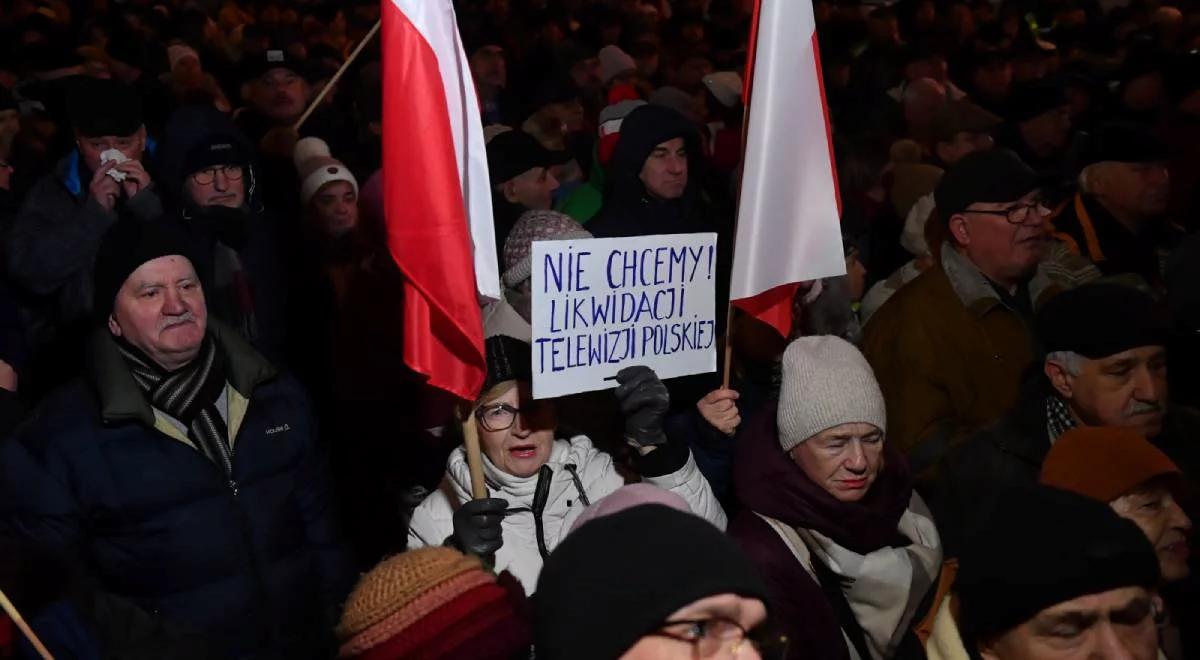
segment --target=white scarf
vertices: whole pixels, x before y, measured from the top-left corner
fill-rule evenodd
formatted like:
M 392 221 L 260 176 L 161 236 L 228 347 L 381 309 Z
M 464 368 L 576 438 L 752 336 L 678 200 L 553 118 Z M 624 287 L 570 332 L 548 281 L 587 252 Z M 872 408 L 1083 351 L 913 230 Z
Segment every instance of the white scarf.
M 812 561 L 814 557 L 841 579 L 844 594 L 857 621 L 864 633 L 872 660 L 884 660 L 891 657 L 911 624 L 917 608 L 936 582 L 942 562 L 942 550 L 939 536 L 931 516 L 923 500 L 914 491 L 909 507 L 901 517 L 897 530 L 912 543 L 902 548 L 885 547 L 865 555 L 843 548 L 824 535 L 812 530 L 791 528 L 776 520 L 763 517 L 781 537 L 808 572 L 813 575 Z M 853 659 L 859 657 L 848 638 L 847 646 Z

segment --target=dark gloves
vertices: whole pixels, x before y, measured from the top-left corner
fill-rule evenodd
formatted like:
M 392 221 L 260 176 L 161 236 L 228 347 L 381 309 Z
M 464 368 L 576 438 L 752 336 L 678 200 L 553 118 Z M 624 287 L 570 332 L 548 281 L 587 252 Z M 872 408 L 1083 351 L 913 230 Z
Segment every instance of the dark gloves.
M 625 416 L 625 437 L 644 447 L 666 445 L 667 439 L 662 427 L 662 422 L 669 408 L 669 394 L 667 388 L 651 368 L 644 366 L 633 366 L 621 370 L 616 377 L 617 382 L 616 395 L 622 412 Z
M 487 557 L 495 553 L 503 544 L 501 526 L 509 503 L 505 499 L 491 498 L 465 502 L 454 514 L 453 519 L 454 532 L 451 540 L 454 545 L 464 552 L 481 557 Z

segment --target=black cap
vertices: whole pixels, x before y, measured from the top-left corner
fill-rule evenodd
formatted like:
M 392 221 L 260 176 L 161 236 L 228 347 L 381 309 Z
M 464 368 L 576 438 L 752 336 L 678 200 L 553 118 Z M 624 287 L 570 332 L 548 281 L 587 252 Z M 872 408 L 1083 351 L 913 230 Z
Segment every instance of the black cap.
M 183 174 L 186 176 L 207 168 L 220 165 L 247 165 L 251 160 L 246 144 L 235 135 L 222 134 L 206 136 L 197 144 L 190 149 L 185 156 Z
M 948 220 L 952 215 L 962 212 L 973 203 L 1003 203 L 1017 200 L 1040 187 L 1036 173 L 1013 152 L 1003 149 L 994 149 L 969 154 L 949 168 L 939 181 L 935 191 L 935 203 L 940 216 Z
M 586 522 L 568 536 L 547 559 L 539 578 L 537 591 L 533 598 L 536 611 L 535 646 L 538 659 L 605 660 L 620 657 L 643 636 L 659 628 L 675 611 L 700 599 L 726 593 L 767 600 L 766 588 L 752 563 L 729 537 L 701 517 L 659 504 L 644 504 Z M 618 561 L 617 558 L 638 557 L 637 561 Z
M 532 380 L 532 351 L 528 343 L 506 335 L 496 335 L 485 339 L 487 370 L 483 387 L 484 392 L 502 382 L 515 380 L 528 382 Z
M 1025 623 L 1044 609 L 1076 598 L 1127 587 L 1154 588 L 1160 577 L 1159 564 L 1155 551 L 1144 534 L 1135 524 L 1118 516 L 1108 505 L 1071 492 L 1039 485 L 1011 489 L 997 494 L 994 507 L 968 538 L 961 555 L 956 585 L 961 604 L 960 625 L 968 644 L 986 641 Z
M 1164 312 L 1150 295 L 1130 286 L 1098 282 L 1087 284 L 1064 292 L 1049 300 L 1038 313 L 1035 322 L 1036 331 L 1045 351 L 1049 353 L 1065 351 L 1079 354 L 1090 359 L 1100 359 L 1135 348 L 1147 346 L 1166 346 L 1169 331 Z
M 1063 85 L 1058 80 L 1044 80 L 1019 86 L 1013 89 L 1008 108 L 1007 118 L 1011 121 L 1021 123 L 1035 118 L 1049 112 L 1059 110 L 1068 104 Z
M 498 185 L 508 181 L 531 169 L 539 167 L 548 167 L 566 162 L 569 158 L 569 154 L 547 150 L 532 136 L 522 131 L 514 130 L 501 133 L 493 137 L 487 144 L 487 156 L 491 184 Z
M 1081 164 L 1086 165 L 1107 161 L 1127 163 L 1148 163 L 1165 161 L 1168 157 L 1166 145 L 1157 138 L 1150 130 L 1138 124 L 1129 122 L 1114 122 L 1102 125 L 1087 139 L 1087 145 Z
M 129 216 L 123 216 L 102 236 L 94 267 L 94 312 L 97 319 L 104 320 L 111 314 L 116 296 L 129 276 L 146 262 L 165 256 L 182 255 L 196 265 L 192 243 L 177 225 L 164 218 L 157 218 L 147 221 Z
M 300 77 L 308 79 L 310 72 L 310 67 L 305 60 L 295 57 L 284 48 L 272 47 L 255 56 L 250 62 L 243 62 L 243 67 L 245 71 L 245 81 L 257 80 L 273 69 L 280 68 L 290 70 Z
M 131 136 L 143 126 L 141 102 L 137 94 L 132 88 L 111 80 L 81 76 L 71 81 L 67 95 L 72 124 L 79 133 L 86 137 L 119 136 Z

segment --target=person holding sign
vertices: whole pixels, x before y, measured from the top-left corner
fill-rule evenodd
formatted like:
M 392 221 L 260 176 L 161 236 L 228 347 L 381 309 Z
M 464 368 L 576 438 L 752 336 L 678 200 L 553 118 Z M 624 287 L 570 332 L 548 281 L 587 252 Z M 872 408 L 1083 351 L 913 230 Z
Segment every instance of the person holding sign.
M 531 395 L 532 357 L 530 345 L 504 335 L 487 339 L 488 371 L 483 393 L 472 408 L 470 423 L 477 425 L 489 498 L 472 500 L 470 475 L 464 446 L 451 453 L 442 485 L 414 511 L 409 530 L 409 548 L 450 544 L 474 555 L 495 555 L 494 569 L 512 572 L 532 594 L 544 561 L 564 537 L 585 507 L 625 485 L 610 456 L 599 451 L 587 436 L 561 437 L 557 424 L 555 404 L 552 400 L 534 400 Z M 634 468 L 646 482 L 680 495 L 695 513 L 724 530 L 726 516 L 685 445 L 669 442 L 661 424 L 670 404 L 667 388 L 648 367 L 628 367 L 618 371 L 616 395 L 625 418 L 625 439 L 635 451 Z

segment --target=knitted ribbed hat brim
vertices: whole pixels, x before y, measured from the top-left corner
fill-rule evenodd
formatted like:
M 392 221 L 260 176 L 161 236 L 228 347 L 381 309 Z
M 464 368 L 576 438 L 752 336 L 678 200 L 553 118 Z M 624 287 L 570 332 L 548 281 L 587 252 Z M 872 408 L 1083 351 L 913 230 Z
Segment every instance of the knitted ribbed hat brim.
M 414 550 L 394 556 L 382 562 L 361 579 L 349 596 L 336 632 L 339 638 L 346 641 L 397 612 L 426 592 L 458 576 L 471 571 L 482 571 L 479 559 L 445 547 L 428 547 Z

